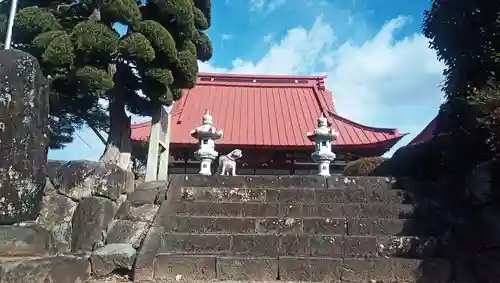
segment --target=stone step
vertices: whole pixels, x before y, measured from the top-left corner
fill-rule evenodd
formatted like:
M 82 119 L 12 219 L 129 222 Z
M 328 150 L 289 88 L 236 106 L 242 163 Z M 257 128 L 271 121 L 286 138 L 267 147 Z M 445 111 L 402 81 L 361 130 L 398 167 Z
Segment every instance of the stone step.
M 436 283 L 447 282 L 451 274 L 451 267 L 449 263 L 443 260 L 425 260 L 397 258 L 341 258 L 279 257 L 250 257 L 228 256 L 215 256 L 211 255 L 199 256 L 166 253 L 157 255 L 154 266 L 155 280 L 167 280 L 171 282 L 180 280 L 205 282 L 213 280 L 265 282 L 280 280 L 281 281 L 336 282 L 417 282 Z
M 215 188 L 220 187 L 243 188 L 334 188 L 358 188 L 360 187 L 374 189 L 378 188 L 387 189 L 395 187 L 395 180 L 387 177 L 349 177 L 337 175 L 326 178 L 319 176 L 302 176 L 298 175 L 284 176 L 274 176 L 268 175 L 254 176 L 212 176 L 190 175 L 172 175 L 170 185 L 178 187 L 182 186 L 187 187 L 208 187 Z
M 370 218 L 346 218 L 304 217 L 267 217 L 263 218 L 251 217 L 198 216 L 190 216 L 177 215 L 157 218 L 154 226 L 163 227 L 166 232 L 214 234 L 234 233 L 238 234 L 249 233 L 295 234 L 316 234 L 339 235 L 385 235 L 414 236 L 419 234 L 412 220 L 398 219 Z
M 158 253 L 173 253 L 199 255 L 221 255 L 244 256 L 267 256 L 271 257 L 284 256 L 344 257 L 357 257 L 400 256 L 417 257 L 431 255 L 434 251 L 421 240 L 415 237 L 375 236 L 340 235 L 296 235 L 290 234 L 286 235 L 249 233 L 245 234 L 195 234 L 170 232 L 172 233 L 163 233 Z
M 323 203 L 408 203 L 408 201 L 403 191 L 394 189 L 370 188 L 357 187 L 353 188 L 335 188 L 331 189 L 325 188 L 247 188 L 243 187 L 239 188 L 229 187 L 190 187 L 185 185 L 181 187 L 171 187 L 169 194 L 179 194 L 170 197 L 186 201 L 238 202 L 260 202 L 289 204 L 298 203 L 314 204 Z
M 175 206 L 175 213 L 184 215 L 199 216 L 229 216 L 264 217 L 331 217 L 384 218 L 407 218 L 412 215 L 413 210 L 413 206 L 408 204 L 386 203 L 349 203 L 345 204 L 339 203 L 323 203 L 313 204 L 293 203 L 289 204 L 260 202 L 223 202 L 201 201 L 177 201 L 169 204 Z

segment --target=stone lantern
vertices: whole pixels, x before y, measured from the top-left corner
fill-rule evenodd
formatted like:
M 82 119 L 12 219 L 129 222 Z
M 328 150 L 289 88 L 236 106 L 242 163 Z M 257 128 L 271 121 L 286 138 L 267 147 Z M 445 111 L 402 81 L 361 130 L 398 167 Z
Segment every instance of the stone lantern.
M 213 127 L 213 119 L 208 110 L 203 117 L 203 124 L 190 132 L 191 136 L 199 140 L 199 149 L 195 153 L 196 158 L 201 161 L 200 169 L 199 174 L 204 175 L 211 175 L 211 165 L 212 163 L 218 155 L 218 153 L 215 149 L 215 141 L 223 136 L 223 132 Z
M 319 175 L 322 176 L 330 176 L 330 163 L 335 159 L 336 155 L 332 152 L 331 143 L 334 140 L 338 137 L 339 133 L 333 129 L 328 126 L 328 122 L 326 117 L 322 113 L 318 120 L 317 128 L 312 132 L 308 132 L 307 136 L 311 141 L 315 143 L 315 151 L 311 155 L 313 160 L 318 163 Z

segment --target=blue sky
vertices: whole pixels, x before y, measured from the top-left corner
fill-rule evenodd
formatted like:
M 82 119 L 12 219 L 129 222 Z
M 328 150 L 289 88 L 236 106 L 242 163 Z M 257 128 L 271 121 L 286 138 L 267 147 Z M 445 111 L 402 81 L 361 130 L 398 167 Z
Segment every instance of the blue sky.
M 214 57 L 208 62 L 200 64 L 200 70 L 207 72 L 222 72 L 256 74 L 328 74 L 327 86 L 334 94 L 334 101 L 340 114 L 357 122 L 380 127 L 396 127 L 402 132 L 411 134 L 397 145 L 404 145 L 421 130 L 436 115 L 443 96 L 440 90 L 444 65 L 437 60 L 435 52 L 428 48 L 428 41 L 420 32 L 424 9 L 430 6 L 430 0 L 400 0 L 396 1 L 378 0 L 214 0 L 212 4 L 212 27 L 207 31 L 214 44 Z M 50 151 L 49 158 L 66 160 L 77 159 L 97 160 L 105 147 L 89 129 L 82 129 L 73 143 L 62 150 Z M 135 121 L 149 118 L 134 117 Z

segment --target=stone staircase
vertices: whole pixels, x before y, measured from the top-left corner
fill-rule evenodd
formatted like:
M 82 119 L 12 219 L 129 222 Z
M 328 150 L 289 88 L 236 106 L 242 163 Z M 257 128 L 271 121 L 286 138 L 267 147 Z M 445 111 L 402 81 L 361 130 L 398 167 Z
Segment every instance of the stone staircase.
M 240 176 L 232 177 L 174 176 L 165 194 L 158 197 L 161 207 L 145 239 L 135 265 L 135 282 L 171 280 L 205 281 L 212 280 L 267 281 L 380 282 L 418 282 L 423 282 L 419 271 L 426 252 L 417 227 L 411 219 L 412 205 L 406 203 L 402 191 L 393 188 L 393 182 L 384 177 L 368 177 L 356 178 L 336 176 L 328 178 L 312 176 Z M 426 270 L 436 270 L 425 282 L 444 282 L 449 273 L 449 266 L 444 262 L 426 260 Z

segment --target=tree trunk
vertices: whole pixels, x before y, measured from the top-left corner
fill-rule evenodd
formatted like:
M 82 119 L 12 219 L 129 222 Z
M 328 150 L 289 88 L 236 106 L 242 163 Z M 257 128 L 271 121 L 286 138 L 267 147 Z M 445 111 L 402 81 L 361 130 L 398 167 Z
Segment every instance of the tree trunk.
M 125 105 L 122 95 L 116 90 L 111 90 L 114 92 L 110 97 L 109 109 L 110 115 L 110 128 L 105 150 L 100 159 L 101 162 L 111 163 L 116 165 L 125 170 L 130 171 L 132 167 L 131 154 L 132 150 L 131 141 L 131 119 L 127 115 L 125 111 Z

